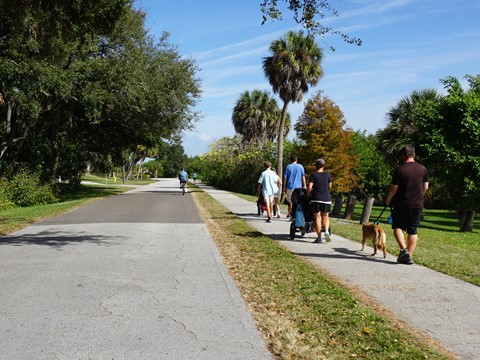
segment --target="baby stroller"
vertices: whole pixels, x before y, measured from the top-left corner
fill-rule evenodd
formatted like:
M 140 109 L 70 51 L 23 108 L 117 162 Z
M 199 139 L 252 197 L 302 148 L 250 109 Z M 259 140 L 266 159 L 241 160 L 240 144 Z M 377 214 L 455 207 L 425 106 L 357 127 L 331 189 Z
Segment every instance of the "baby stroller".
M 314 232 L 313 212 L 311 208 L 306 189 L 298 188 L 293 191 L 291 198 L 292 204 L 292 215 L 290 229 L 290 239 L 293 240 L 297 231 L 303 236 L 308 232 Z
M 266 204 L 264 200 L 264 198 L 261 192 L 260 193 L 257 200 L 257 214 L 260 215 L 264 213 L 265 210 L 266 212 Z M 274 205 L 273 210 L 273 216 L 276 216 L 276 208 Z

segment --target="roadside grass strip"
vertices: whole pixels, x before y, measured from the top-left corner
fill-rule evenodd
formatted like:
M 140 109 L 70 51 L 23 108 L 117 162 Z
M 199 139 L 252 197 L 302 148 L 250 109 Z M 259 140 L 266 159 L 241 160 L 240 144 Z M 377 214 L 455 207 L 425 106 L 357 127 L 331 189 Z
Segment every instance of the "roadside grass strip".
M 293 255 L 276 242 L 251 227 L 203 191 L 194 191 L 194 197 L 197 207 L 215 242 L 232 277 L 235 281 L 248 305 L 250 310 L 272 353 L 279 359 L 336 359 L 357 358 L 380 359 L 454 359 L 453 355 L 446 350 L 437 342 L 412 329 L 382 309 L 370 299 L 346 287 L 308 262 Z

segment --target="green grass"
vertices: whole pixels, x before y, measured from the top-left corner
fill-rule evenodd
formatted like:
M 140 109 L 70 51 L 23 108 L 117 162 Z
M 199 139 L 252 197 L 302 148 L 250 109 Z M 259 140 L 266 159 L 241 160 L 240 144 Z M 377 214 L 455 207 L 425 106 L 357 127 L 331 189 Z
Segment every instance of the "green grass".
M 381 359 L 442 359 L 449 358 L 436 345 L 406 329 L 394 319 L 388 318 L 374 310 L 375 306 L 358 299 L 352 292 L 340 285 L 332 278 L 322 273 L 309 263 L 292 254 L 274 241 L 255 230 L 205 193 L 195 191 L 194 196 L 201 214 L 213 237 L 231 274 L 249 305 L 250 309 L 272 352 L 280 359 L 339 359 L 358 358 Z
M 421 223 L 418 232 L 419 238 L 414 256 L 415 262 L 458 279 L 480 286 L 480 220 L 478 215 L 474 223 L 474 230 L 470 232 L 459 232 L 459 222 L 456 213 L 443 210 L 424 209 L 424 219 Z M 363 205 L 358 203 L 351 221 L 332 218 L 331 223 L 332 232 L 336 234 L 354 241 L 361 242 L 361 229 L 360 220 Z M 389 252 L 394 255 L 398 255 L 399 248 L 393 236 L 393 231 L 387 221 L 390 212 L 387 208 L 380 219 L 380 223 L 385 229 L 387 236 L 387 247 Z M 383 206 L 373 206 L 370 221 L 375 221 L 382 211 Z M 247 195 L 235 194 L 240 197 L 252 201 L 256 201 L 256 197 Z
M 124 184 L 122 178 L 117 177 L 116 179 L 111 178 L 113 177 L 108 177 L 91 174 L 84 174 L 86 175 L 82 176 L 82 180 L 96 183 L 106 185 L 145 185 L 154 182 L 154 180 L 149 179 L 131 180 L 127 180 Z

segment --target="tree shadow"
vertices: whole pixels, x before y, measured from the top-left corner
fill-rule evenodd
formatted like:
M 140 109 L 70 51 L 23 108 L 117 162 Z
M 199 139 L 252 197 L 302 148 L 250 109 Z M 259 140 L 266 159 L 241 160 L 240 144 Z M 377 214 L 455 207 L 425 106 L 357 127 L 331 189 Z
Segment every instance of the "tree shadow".
M 27 245 L 40 245 L 55 248 L 59 250 L 65 246 L 88 242 L 91 243 L 104 246 L 113 246 L 120 243 L 112 240 L 118 240 L 122 237 L 116 236 L 95 235 L 81 232 L 69 233 L 64 231 L 44 230 L 44 231 L 32 233 L 23 233 L 20 235 L 9 235 L 0 237 L 0 245 L 26 246 Z

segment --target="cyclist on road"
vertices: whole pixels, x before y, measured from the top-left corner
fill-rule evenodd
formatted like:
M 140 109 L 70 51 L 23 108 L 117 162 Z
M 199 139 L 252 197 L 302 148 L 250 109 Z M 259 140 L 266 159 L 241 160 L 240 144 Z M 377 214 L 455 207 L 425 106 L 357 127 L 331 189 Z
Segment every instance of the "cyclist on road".
M 193 175 L 193 179 L 195 184 L 196 184 L 197 175 L 194 171 Z
M 182 168 L 178 176 L 178 178 L 180 182 L 180 188 L 181 190 L 183 183 L 185 187 L 185 192 L 187 192 L 187 191 L 188 173 Z

